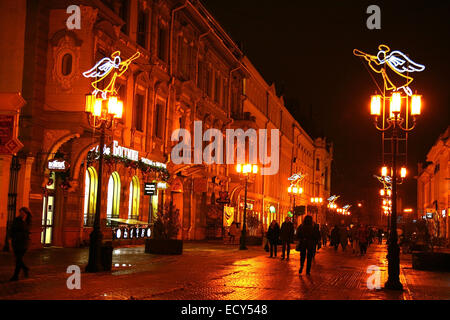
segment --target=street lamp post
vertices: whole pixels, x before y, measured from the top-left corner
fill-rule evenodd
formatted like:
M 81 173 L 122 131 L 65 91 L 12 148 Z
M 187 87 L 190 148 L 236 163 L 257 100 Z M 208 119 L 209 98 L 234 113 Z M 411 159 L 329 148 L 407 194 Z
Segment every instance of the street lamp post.
M 97 190 L 96 209 L 93 230 L 90 235 L 89 256 L 88 264 L 86 267 L 86 272 L 95 273 L 103 270 L 101 263 L 101 249 L 103 237 L 100 226 L 102 187 L 103 163 L 106 129 L 111 128 L 114 124 L 116 119 L 122 118 L 123 108 L 123 103 L 114 96 L 109 97 L 107 100 L 99 99 L 92 95 L 86 95 L 86 110 L 89 124 L 95 129 L 100 129 L 99 154 L 99 159 L 97 185 Z
M 399 130 L 406 132 L 412 131 L 415 127 L 416 123 L 416 116 L 420 115 L 421 111 L 421 96 L 417 95 L 407 96 L 403 97 L 400 92 L 394 92 L 391 97 L 377 95 L 372 97 L 371 104 L 371 114 L 375 120 L 375 127 L 380 131 L 384 133 L 392 128 L 392 208 L 389 240 L 388 245 L 388 280 L 385 284 L 385 289 L 398 290 L 403 290 L 403 286 L 400 281 L 399 277 L 400 271 L 400 249 L 398 244 L 397 221 L 397 158 L 398 138 Z M 402 104 L 402 99 L 406 99 L 406 106 L 404 116 L 401 116 Z M 390 112 L 386 113 L 386 103 L 387 99 L 390 103 Z M 382 126 L 378 126 L 378 118 L 382 113 Z M 414 118 L 410 127 L 410 117 Z
M 246 164 L 244 165 L 238 164 L 236 168 L 237 172 L 244 175 L 245 179 L 245 186 L 244 205 L 243 226 L 241 233 L 240 244 L 240 250 L 247 250 L 246 243 L 246 228 L 247 230 L 246 222 L 247 204 L 248 182 L 250 174 L 257 174 L 258 172 L 258 166 L 256 165 Z
M 303 194 L 303 188 L 296 185 L 290 185 L 292 186 L 288 187 L 288 194 L 292 196 L 290 197 L 293 197 L 293 206 L 292 213 L 295 215 L 296 201 L 296 195 L 299 195 Z M 298 216 L 295 216 L 295 224 L 296 223 L 298 222 Z

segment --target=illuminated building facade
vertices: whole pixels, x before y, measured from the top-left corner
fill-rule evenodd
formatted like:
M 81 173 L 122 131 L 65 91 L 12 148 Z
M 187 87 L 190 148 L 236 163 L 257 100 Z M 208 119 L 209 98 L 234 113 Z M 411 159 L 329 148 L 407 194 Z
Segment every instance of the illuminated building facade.
M 113 229 L 121 225 L 140 226 L 151 225 L 167 203 L 172 202 L 180 212 L 180 239 L 198 240 L 222 237 L 223 205 L 217 202 L 220 192 L 227 192 L 230 200 L 229 208 L 234 208 L 235 221 L 240 221 L 242 187 L 233 165 L 219 164 L 189 164 L 175 165 L 171 160 L 171 150 L 177 144 L 170 139 L 175 129 L 186 128 L 193 133 L 195 121 L 202 121 L 203 132 L 213 127 L 224 132 L 228 128 L 277 128 L 281 130 L 279 175 L 258 177 L 250 196 L 253 210 L 264 224 L 272 218 L 282 219 L 290 208 L 287 177 L 299 170 L 307 173 L 304 183 L 305 199 L 313 195 L 325 198 L 329 195 L 332 148 L 324 139 L 313 140 L 291 116 L 272 86 L 268 86 L 230 37 L 203 6 L 196 1 L 106 0 L 87 0 L 80 3 L 81 29 L 67 28 L 67 3 L 54 0 L 34 1 L 18 0 L 15 10 L 2 10 L 2 26 L 13 22 L 17 26 L 16 42 L 1 43 L 1 50 L 11 56 L 7 74 L 2 72 L 0 94 L 11 93 L 16 99 L 2 99 L 2 106 L 9 102 L 20 107 L 22 98 L 24 105 L 21 110 L 18 136 L 23 146 L 16 155 L 0 155 L 1 184 L 0 239 L 3 244 L 7 223 L 20 207 L 27 206 L 33 211 L 32 247 L 52 246 L 73 247 L 85 245 L 91 232 L 96 205 L 98 170 L 97 158 L 99 134 L 89 126 L 85 111 L 85 96 L 92 91 L 92 79 L 82 76 L 99 61 L 119 51 L 123 61 L 140 52 L 123 75 L 115 79 L 115 87 L 124 107 L 122 118 L 116 127 L 107 132 L 107 152 L 103 173 L 101 221 L 105 239 L 113 239 Z M 151 198 L 144 193 L 145 183 L 156 183 L 157 193 Z M 246 92 L 246 85 L 256 86 L 257 94 Z M 104 88 L 107 84 L 100 81 L 97 86 Z M 125 243 L 136 243 L 136 239 L 128 239 Z M 15 183 L 10 183 L 10 176 L 15 176 Z
M 448 239 L 449 235 L 449 222 L 448 215 L 450 207 L 450 184 L 449 180 L 450 168 L 450 157 L 449 144 L 450 126 L 446 131 L 440 136 L 434 145 L 427 154 L 427 164 L 419 164 L 418 187 L 417 186 L 418 193 L 418 219 L 426 219 L 431 233 L 435 237 Z

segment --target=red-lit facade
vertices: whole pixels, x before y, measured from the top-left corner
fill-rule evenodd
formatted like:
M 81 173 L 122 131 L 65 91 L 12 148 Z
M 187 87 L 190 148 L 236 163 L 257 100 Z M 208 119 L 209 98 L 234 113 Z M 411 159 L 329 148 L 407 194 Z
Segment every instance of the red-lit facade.
M 13 22 L 19 26 L 13 32 L 15 42 L 1 43 L 2 51 L 11 57 L 6 72 L 1 75 L 0 94 L 11 94 L 17 100 L 1 99 L 3 106 L 23 98 L 24 104 L 20 112 L 18 137 L 24 147 L 15 155 L 0 155 L 1 189 L 1 202 L 0 239 L 3 244 L 8 217 L 22 206 L 29 206 L 33 212 L 32 247 L 47 246 L 77 247 L 87 243 L 91 231 L 97 192 L 98 164 L 89 152 L 98 146 L 98 133 L 90 127 L 85 112 L 85 95 L 92 91 L 91 80 L 81 74 L 117 50 L 125 60 L 138 51 L 142 54 L 116 82 L 119 97 L 124 103 L 123 117 L 115 128 L 107 133 L 107 144 L 111 151 L 125 149 L 168 169 L 169 179 L 164 170 L 142 170 L 134 160 L 111 158 L 104 162 L 101 221 L 106 240 L 111 237 L 111 221 L 131 220 L 143 224 L 152 222 L 165 203 L 172 202 L 181 211 L 179 239 L 196 240 L 221 237 L 222 233 L 223 206 L 215 201 L 221 192 L 228 191 L 236 221 L 241 221 L 242 184 L 232 165 L 173 165 L 171 151 L 175 143 L 171 141 L 172 132 L 181 127 L 193 131 L 194 121 L 203 121 L 203 131 L 214 127 L 224 132 L 230 128 L 280 129 L 280 172 L 273 176 L 259 176 L 250 185 L 249 202 L 253 203 L 252 210 L 264 227 L 272 219 L 283 220 L 293 203 L 287 192 L 289 176 L 300 171 L 307 174 L 304 184 L 305 195 L 298 199 L 297 205 L 306 205 L 311 196 L 326 198 L 330 195 L 332 147 L 325 139 L 312 139 L 286 109 L 282 98 L 277 96 L 274 87 L 268 85 L 230 37 L 200 3 L 185 1 L 112 1 L 88 0 L 80 2 L 82 28 L 69 30 L 65 24 L 70 15 L 66 11 L 68 4 L 62 1 L 17 1 L 17 8 L 3 13 L 2 28 Z M 146 182 L 159 183 L 157 196 L 151 199 L 143 194 Z M 49 170 L 48 163 L 56 158 L 67 163 L 62 173 Z

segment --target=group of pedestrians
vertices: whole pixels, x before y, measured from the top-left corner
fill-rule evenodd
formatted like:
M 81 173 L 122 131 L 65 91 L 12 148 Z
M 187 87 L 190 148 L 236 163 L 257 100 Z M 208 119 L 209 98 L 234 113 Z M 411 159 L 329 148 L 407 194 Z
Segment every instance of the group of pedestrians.
M 335 225 L 331 231 L 330 236 L 330 243 L 334 248 L 336 252 L 341 245 L 342 251 L 346 252 L 345 251 L 350 242 L 352 253 L 356 254 L 365 255 L 369 246 L 375 241 L 375 238 L 378 238 L 378 243 L 382 245 L 383 234 L 384 234 L 382 229 L 375 230 L 374 228 L 370 228 L 366 225 L 362 224 L 355 225 L 348 227 L 343 224 L 339 225 L 341 226 Z
M 277 258 L 277 246 L 281 241 L 282 251 L 281 260 L 289 260 L 291 245 L 295 239 L 299 241 L 296 250 L 300 252 L 300 265 L 299 274 L 302 274 L 306 260 L 306 274 L 310 275 L 312 260 L 321 244 L 321 233 L 318 225 L 314 223 L 311 216 L 306 216 L 302 224 L 297 229 L 295 233 L 294 230 L 295 229 L 290 217 L 287 217 L 280 228 L 276 220 L 272 221 L 267 232 L 267 237 L 270 255 L 269 258 Z

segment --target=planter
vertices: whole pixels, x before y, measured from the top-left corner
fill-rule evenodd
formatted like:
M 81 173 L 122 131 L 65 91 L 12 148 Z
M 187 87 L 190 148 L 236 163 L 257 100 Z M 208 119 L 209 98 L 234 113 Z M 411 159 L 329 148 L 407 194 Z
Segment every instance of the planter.
M 183 240 L 176 240 L 154 239 L 146 239 L 145 246 L 145 253 L 149 254 L 170 255 L 181 255 L 183 251 Z
M 416 252 L 412 254 L 412 261 L 413 269 L 421 270 L 434 271 L 445 271 L 450 272 L 450 253 L 428 252 Z

